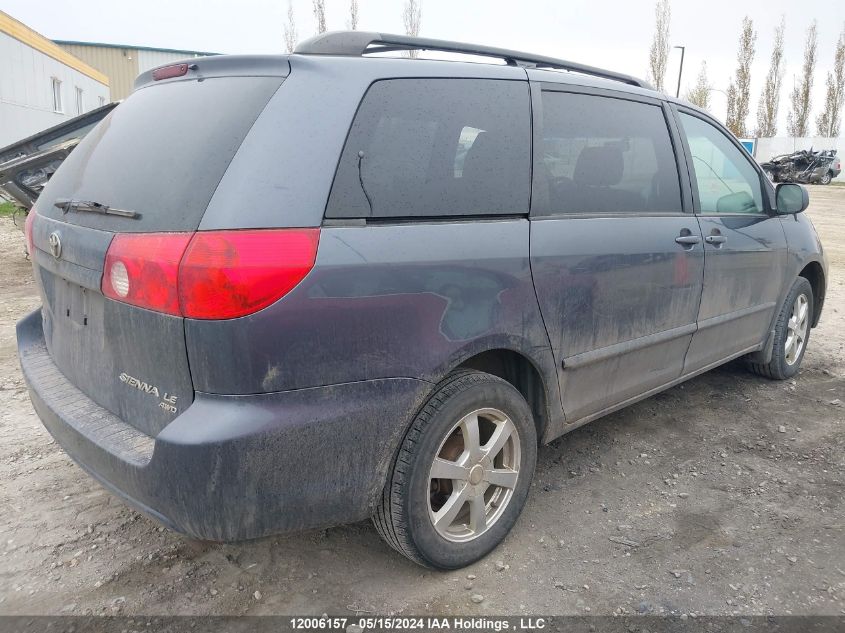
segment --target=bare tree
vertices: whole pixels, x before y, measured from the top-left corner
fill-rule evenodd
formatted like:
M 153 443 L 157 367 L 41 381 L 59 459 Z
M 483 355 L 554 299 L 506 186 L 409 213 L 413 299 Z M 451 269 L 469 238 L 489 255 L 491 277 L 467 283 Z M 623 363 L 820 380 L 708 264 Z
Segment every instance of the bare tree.
M 811 107 L 811 94 L 816 63 L 817 41 L 817 25 L 815 19 L 807 31 L 802 71 L 802 76 L 799 82 L 795 85 L 791 94 L 791 110 L 787 118 L 788 135 L 795 137 L 802 137 L 807 136 L 809 129 L 809 118 Z
M 695 105 L 705 110 L 709 109 L 710 101 L 710 94 L 711 90 L 707 74 L 706 60 L 701 65 L 701 67 L 696 84 L 692 89 L 688 90 L 685 96 L 686 100 Z
M 845 105 L 845 25 L 837 43 L 834 58 L 834 65 L 833 72 L 827 74 L 827 87 L 824 112 L 817 118 L 818 136 L 839 137 L 842 120 L 842 110 Z
M 317 24 L 317 33 L 319 34 L 327 31 L 326 23 L 325 0 L 312 0 L 313 4 L 313 11 Z
M 284 27 L 284 36 L 286 49 L 288 53 L 292 53 L 296 46 L 298 39 L 297 31 L 293 9 L 292 0 L 288 0 L 287 21 Z
M 419 0 L 406 0 L 403 11 L 403 19 L 406 35 L 415 37 L 419 35 L 421 20 L 421 5 Z M 409 50 L 407 53 L 410 58 L 416 58 L 418 54 L 418 50 Z
M 746 121 L 749 112 L 750 92 L 750 68 L 755 52 L 756 33 L 753 29 L 753 22 L 747 15 L 743 20 L 737 59 L 738 63 L 735 78 L 730 82 L 733 89 L 733 107 L 731 107 L 730 100 L 731 91 L 729 89 L 729 112 L 726 122 L 726 127 L 736 136 L 741 138 L 747 136 Z
M 758 106 L 757 117 L 756 137 L 774 137 L 777 132 L 777 120 L 783 76 L 785 68 L 784 57 L 784 44 L 785 18 L 783 17 L 775 32 L 775 38 L 771 58 L 770 65 Z
M 664 82 L 667 66 L 670 47 L 670 32 L 671 10 L 669 0 L 658 0 L 655 6 L 655 31 L 649 54 L 649 66 L 648 77 L 658 91 L 664 90 Z
M 347 25 L 350 30 L 356 30 L 358 25 L 359 13 L 358 0 L 351 0 L 350 5 L 350 16 Z
M 732 129 L 731 129 L 727 122 L 736 121 L 737 101 L 737 90 L 733 81 L 731 81 L 726 92 L 727 100 L 726 128 L 727 126 L 735 136 L 737 133 Z

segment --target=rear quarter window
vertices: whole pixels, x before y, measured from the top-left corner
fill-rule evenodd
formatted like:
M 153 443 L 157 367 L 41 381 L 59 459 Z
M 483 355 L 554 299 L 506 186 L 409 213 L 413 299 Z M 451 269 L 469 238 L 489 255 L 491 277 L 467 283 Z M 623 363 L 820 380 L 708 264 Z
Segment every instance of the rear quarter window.
M 524 214 L 528 212 L 530 181 L 530 114 L 528 84 L 519 81 L 447 79 L 398 79 L 377 81 L 370 87 L 360 105 L 342 152 L 326 211 L 327 218 L 384 218 Z

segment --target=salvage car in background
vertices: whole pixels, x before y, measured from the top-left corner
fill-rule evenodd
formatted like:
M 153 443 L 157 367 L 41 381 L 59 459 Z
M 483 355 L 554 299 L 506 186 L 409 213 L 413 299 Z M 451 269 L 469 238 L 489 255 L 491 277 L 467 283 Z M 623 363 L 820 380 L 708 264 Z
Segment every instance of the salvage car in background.
M 767 176 L 774 182 L 791 182 L 807 184 L 819 184 L 828 185 L 841 171 L 841 164 L 835 149 L 818 151 L 802 150 L 788 154 L 777 156 L 761 165 Z
M 58 167 L 88 132 L 119 104 L 110 103 L 0 149 L 0 194 L 24 209 L 31 209 L 44 187 Z

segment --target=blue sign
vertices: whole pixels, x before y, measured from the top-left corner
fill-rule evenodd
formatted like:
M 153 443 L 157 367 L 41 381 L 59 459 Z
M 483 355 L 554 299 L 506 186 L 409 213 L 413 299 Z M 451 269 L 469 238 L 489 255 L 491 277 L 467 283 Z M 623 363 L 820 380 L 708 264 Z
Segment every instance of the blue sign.
M 740 142 L 743 146 L 748 152 L 752 156 L 754 156 L 754 151 L 756 142 L 755 138 L 750 140 L 740 140 Z

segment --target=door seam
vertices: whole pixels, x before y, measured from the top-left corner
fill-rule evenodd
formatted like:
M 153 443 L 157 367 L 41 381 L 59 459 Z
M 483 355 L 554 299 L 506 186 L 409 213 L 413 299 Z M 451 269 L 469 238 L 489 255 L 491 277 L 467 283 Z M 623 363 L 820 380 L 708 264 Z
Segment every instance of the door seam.
M 701 281 L 699 298 L 695 313 L 694 328 L 689 339 L 682 363 L 681 376 L 687 371 L 687 358 L 696 334 L 699 330 L 699 325 L 703 295 L 705 289 L 707 262 L 707 250 L 704 246 L 703 238 L 704 240 L 703 230 L 700 223 L 699 215 L 696 213 L 691 216 L 694 217 L 699 234 L 702 239 L 701 245 L 702 255 Z

